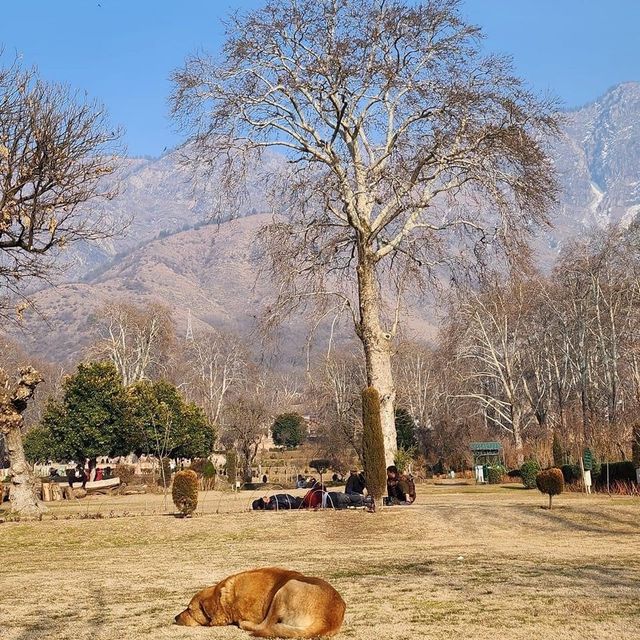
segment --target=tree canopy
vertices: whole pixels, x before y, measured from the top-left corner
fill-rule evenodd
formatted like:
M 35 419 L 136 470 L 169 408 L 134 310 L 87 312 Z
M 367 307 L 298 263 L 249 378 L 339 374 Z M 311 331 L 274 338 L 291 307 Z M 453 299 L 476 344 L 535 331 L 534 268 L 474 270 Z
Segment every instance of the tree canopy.
M 285 413 L 277 416 L 272 426 L 272 434 L 275 445 L 291 448 L 297 447 L 304 441 L 307 431 L 305 420 L 299 413 Z
M 113 364 L 109 362 L 80 363 L 76 373 L 67 377 L 63 383 L 63 397 L 59 400 L 52 400 L 48 403 L 44 413 L 42 425 L 50 434 L 54 447 L 54 454 L 64 459 L 73 459 L 77 461 L 102 455 L 125 455 L 129 453 L 128 445 L 130 441 L 128 415 L 129 408 L 127 396 L 121 378 Z
M 106 361 L 80 364 L 76 373 L 66 378 L 63 384 L 63 394 L 60 400 L 51 399 L 46 406 L 42 423 L 27 434 L 26 453 L 30 460 L 41 461 L 51 458 L 82 461 L 86 458 L 107 455 L 111 456 L 126 455 L 132 452 L 163 457 L 206 457 L 213 449 L 216 434 L 202 409 L 191 403 L 186 402 L 174 385 L 165 381 L 141 381 L 129 387 L 125 387 L 114 363 Z
M 205 457 L 211 453 L 214 446 L 216 433 L 202 409 L 194 404 L 185 401 L 175 386 L 165 381 L 140 381 L 128 389 L 131 420 L 129 431 L 132 437 L 131 446 L 132 450 L 161 457 Z
M 35 70 L 21 67 L 16 61 L 0 68 L 0 312 L 7 316 L 8 306 L 14 302 L 7 294 L 13 294 L 22 299 L 26 297 L 25 284 L 31 280 L 44 278 L 61 265 L 59 251 L 77 241 L 95 240 L 112 235 L 116 227 L 114 221 L 88 216 L 82 205 L 97 198 L 110 198 L 115 192 L 103 178 L 116 170 L 113 142 L 120 136 L 120 131 L 108 125 L 103 108 L 62 86 L 43 82 Z

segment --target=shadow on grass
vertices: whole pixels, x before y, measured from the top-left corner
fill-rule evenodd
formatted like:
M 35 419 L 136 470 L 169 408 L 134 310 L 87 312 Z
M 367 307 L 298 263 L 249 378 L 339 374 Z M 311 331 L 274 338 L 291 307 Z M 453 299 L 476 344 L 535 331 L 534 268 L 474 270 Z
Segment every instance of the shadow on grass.
M 67 607 L 66 611 L 57 611 L 55 615 L 48 616 L 43 612 L 37 620 L 23 625 L 15 640 L 41 640 L 44 636 L 57 637 L 61 639 L 69 638 L 68 622 L 82 617 L 88 630 L 88 637 L 95 638 L 101 638 L 107 621 L 107 602 L 105 597 L 104 588 L 94 590 L 94 595 L 90 599 L 90 607 L 80 605 L 76 608 Z
M 626 567 L 610 567 L 591 565 L 580 565 L 569 567 L 564 566 L 560 567 L 537 566 L 537 569 L 542 576 L 554 577 L 561 576 L 567 578 L 576 584 L 582 585 L 596 593 L 600 589 L 608 587 L 616 589 L 626 589 L 638 590 L 638 572 Z
M 577 509 L 572 506 L 557 505 L 551 510 L 544 508 L 532 509 L 532 507 L 523 505 L 516 507 L 517 511 L 529 517 L 536 517 L 542 520 L 546 523 L 567 531 L 614 535 L 618 536 L 637 535 L 640 530 L 640 526 L 628 520 L 622 520 L 608 517 L 608 515 L 601 515 L 600 519 L 603 524 L 598 524 L 591 522 L 581 522 L 571 519 L 571 515 L 583 516 L 587 515 L 591 516 L 595 515 L 588 511 Z M 624 525 L 631 528 L 626 531 L 622 531 L 606 526 L 607 522 L 613 522 Z
M 433 561 L 425 561 L 421 562 L 413 562 L 381 564 L 360 564 L 355 567 L 345 567 L 331 574 L 331 578 L 335 579 L 364 577 L 381 576 L 393 576 L 422 575 L 431 574 L 435 572 Z

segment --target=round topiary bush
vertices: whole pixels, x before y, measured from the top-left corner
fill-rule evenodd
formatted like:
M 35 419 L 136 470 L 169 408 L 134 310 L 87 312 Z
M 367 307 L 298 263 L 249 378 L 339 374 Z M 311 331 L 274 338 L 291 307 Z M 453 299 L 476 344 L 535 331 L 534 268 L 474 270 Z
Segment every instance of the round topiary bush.
M 505 469 L 500 465 L 494 465 L 487 468 L 487 478 L 488 484 L 500 484 L 502 481 L 505 474 Z
M 555 468 L 551 468 L 538 473 L 536 477 L 536 485 L 539 490 L 549 496 L 549 509 L 552 509 L 552 497 L 563 492 L 564 486 L 564 477 L 561 469 Z
M 530 460 L 523 463 L 520 470 L 523 483 L 526 489 L 532 489 L 536 488 L 536 475 L 540 472 L 541 468 L 539 464 L 536 460 Z
M 172 498 L 175 505 L 184 516 L 189 516 L 194 512 L 197 506 L 198 496 L 198 475 L 192 470 L 189 469 L 177 472 L 174 478 L 172 492 Z

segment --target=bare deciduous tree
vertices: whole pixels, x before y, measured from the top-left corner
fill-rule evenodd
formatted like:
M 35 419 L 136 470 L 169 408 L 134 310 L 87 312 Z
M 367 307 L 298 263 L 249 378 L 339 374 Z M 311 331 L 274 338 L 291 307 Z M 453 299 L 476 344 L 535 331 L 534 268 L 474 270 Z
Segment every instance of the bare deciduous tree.
M 242 469 L 243 482 L 252 482 L 252 464 L 257 454 L 260 443 L 267 434 L 271 416 L 267 406 L 258 394 L 241 393 L 228 403 L 224 412 L 222 440 L 226 447 L 234 447 L 238 452 Z
M 162 373 L 165 367 L 170 344 L 173 339 L 173 326 L 170 310 L 162 304 L 154 303 L 140 306 L 126 303 L 108 304 L 98 312 L 97 329 L 99 341 L 91 350 L 93 356 L 111 360 L 122 377 L 123 383 L 126 386 Z
M 190 397 L 202 406 L 212 424 L 219 425 L 225 400 L 234 387 L 243 382 L 246 375 L 247 359 L 245 351 L 234 336 L 213 330 L 195 336 L 193 340 L 186 344 L 184 356 L 187 366 L 187 391 Z
M 552 168 L 541 139 L 557 131 L 553 103 L 533 96 L 515 76 L 507 59 L 481 54 L 479 29 L 461 18 L 458 0 L 430 0 L 417 4 L 379 0 L 267 0 L 263 9 L 232 15 L 227 23 L 227 38 L 220 56 L 193 55 L 174 76 L 173 112 L 189 132 L 193 144 L 188 147 L 198 162 L 226 163 L 222 186 L 233 188 L 262 150 L 274 147 L 284 151 L 291 169 L 278 192 L 278 219 L 267 229 L 282 284 L 281 301 L 293 305 L 312 299 L 336 299 L 350 311 L 364 350 L 368 384 L 379 390 L 387 461 L 391 464 L 396 446 L 394 419 L 395 391 L 391 367 L 392 345 L 398 324 L 398 301 L 388 308 L 386 299 L 393 282 L 403 291 L 409 275 L 438 264 L 473 261 L 494 249 L 523 249 L 523 236 L 532 226 L 543 221 L 556 190 Z
M 26 301 L 26 285 L 31 281 L 48 277 L 59 262 L 60 250 L 77 241 L 93 241 L 110 236 L 116 228 L 108 220 L 87 215 L 87 203 L 97 198 L 112 198 L 115 194 L 101 179 L 115 171 L 116 165 L 110 146 L 120 134 L 108 127 L 103 109 L 98 105 L 82 101 L 64 87 L 43 82 L 34 70 L 25 70 L 15 63 L 0 69 L 0 313 L 8 318 L 16 297 Z
M 120 133 L 107 126 L 103 109 L 96 104 L 87 102 L 63 87 L 41 81 L 34 70 L 24 70 L 16 63 L 0 68 L 0 317 L 7 319 L 15 318 L 11 310 L 16 305 L 16 297 L 22 300 L 17 307 L 19 317 L 28 300 L 28 285 L 34 281 L 48 278 L 60 263 L 60 252 L 71 243 L 96 240 L 111 235 L 115 229 L 108 221 L 87 214 L 87 204 L 97 198 L 109 198 L 114 194 L 101 179 L 116 170 L 111 146 Z M 22 415 L 40 377 L 33 369 L 23 369 L 17 388 L 9 386 L 7 373 L 0 371 L 1 384 L 4 388 L 0 396 L 0 429 L 5 436 L 12 470 L 14 506 L 23 513 L 31 515 L 38 513 L 38 504 L 32 490 L 31 472 L 24 458 L 21 440 Z

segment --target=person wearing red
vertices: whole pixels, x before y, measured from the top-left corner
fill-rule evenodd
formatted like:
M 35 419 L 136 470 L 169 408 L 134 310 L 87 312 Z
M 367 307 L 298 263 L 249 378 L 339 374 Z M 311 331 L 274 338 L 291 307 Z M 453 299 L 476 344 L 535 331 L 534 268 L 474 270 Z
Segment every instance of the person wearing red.
M 320 482 L 316 481 L 309 491 L 305 495 L 299 508 L 316 509 L 322 505 L 323 498 L 325 490 L 324 486 Z

